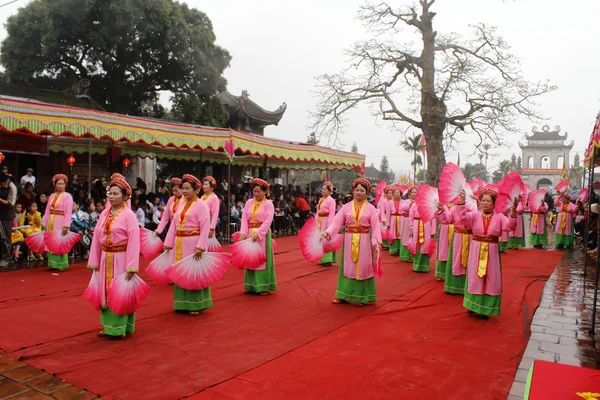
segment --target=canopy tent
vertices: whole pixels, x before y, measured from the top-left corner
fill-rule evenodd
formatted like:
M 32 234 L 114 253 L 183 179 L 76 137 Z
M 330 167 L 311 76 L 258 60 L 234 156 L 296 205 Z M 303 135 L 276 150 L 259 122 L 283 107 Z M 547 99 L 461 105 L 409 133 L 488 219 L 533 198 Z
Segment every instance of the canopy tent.
M 125 152 L 151 158 L 176 158 L 187 157 L 191 159 L 195 158 L 213 157 L 215 162 L 229 162 L 225 147 L 226 142 L 231 141 L 235 156 L 250 156 L 260 159 L 263 164 L 266 158 L 270 166 L 294 169 L 340 169 L 364 171 L 364 155 L 346 152 L 320 146 L 273 139 L 228 129 L 209 127 L 115 114 L 99 111 L 49 104 L 26 99 L 0 95 L 0 132 L 9 133 L 23 133 L 36 136 L 47 135 L 54 137 L 69 137 L 78 139 L 89 138 L 117 143 Z
M 588 169 L 588 197 L 588 210 L 592 210 L 591 205 L 594 191 L 597 187 L 597 182 L 594 182 L 595 168 L 600 166 L 600 113 L 598 113 L 588 146 L 585 152 L 584 164 Z M 590 333 L 593 336 L 596 332 L 596 326 L 600 270 L 600 254 L 596 254 L 596 265 L 593 301 L 592 308 L 592 319 Z M 585 253 L 584 266 L 584 274 L 587 266 L 588 257 L 587 246 L 588 248 L 589 220 L 589 216 L 586 221 L 584 240 L 584 249 Z M 600 243 L 600 230 L 598 231 L 599 239 L 598 243 Z

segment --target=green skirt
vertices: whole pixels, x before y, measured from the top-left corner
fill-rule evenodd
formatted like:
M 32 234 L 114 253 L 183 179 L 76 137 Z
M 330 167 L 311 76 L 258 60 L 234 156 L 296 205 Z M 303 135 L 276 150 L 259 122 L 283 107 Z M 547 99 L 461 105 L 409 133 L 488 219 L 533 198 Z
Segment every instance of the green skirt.
M 500 254 L 505 253 L 509 247 L 508 244 L 508 242 L 499 242 L 499 250 Z
M 400 254 L 401 248 L 401 243 L 400 239 L 394 239 L 390 247 L 389 248 L 389 252 L 391 255 L 395 255 Z
M 134 333 L 135 327 L 135 312 L 127 315 L 121 315 L 115 314 L 110 308 L 106 307 L 101 309 L 100 316 L 104 334 L 111 336 L 121 336 L 127 333 Z
M 365 303 L 376 302 L 376 289 L 375 278 L 371 278 L 364 280 L 359 280 L 347 278 L 343 275 L 344 265 L 344 259 L 343 255 L 344 247 L 342 247 L 342 251 L 340 259 L 340 264 L 338 270 L 338 278 L 336 294 L 335 296 L 339 299 L 356 303 Z
M 388 240 L 387 239 L 382 241 L 382 248 L 385 249 L 389 249 L 390 247 Z
M 267 257 L 265 270 L 254 270 L 244 269 L 244 291 L 247 292 L 259 293 L 277 290 L 276 277 L 274 267 L 274 263 L 272 246 L 271 233 L 269 229 L 266 240 L 266 253 Z
M 530 233 L 529 240 L 530 244 L 533 246 L 540 245 L 544 245 L 548 244 L 547 233 L 545 232 L 541 234 Z
M 337 256 L 337 252 L 332 252 L 328 253 L 325 253 L 324 255 L 319 262 L 320 265 L 324 265 L 327 266 L 338 262 Z
M 555 238 L 555 242 L 556 246 L 563 246 L 568 248 L 572 248 L 574 245 L 574 238 L 573 234 L 569 235 L 563 234 L 556 234 Z
M 489 316 L 496 316 L 500 315 L 501 296 L 494 296 L 483 294 L 469 294 L 465 289 L 464 299 L 463 304 L 465 308 L 478 314 Z
M 448 293 L 457 294 L 464 294 L 465 290 L 466 280 L 466 275 L 453 275 L 452 271 L 453 249 L 454 236 L 451 243 L 449 247 L 448 258 L 445 274 L 444 291 Z M 465 271 L 466 274 L 466 268 Z
M 508 248 L 511 249 L 520 249 L 526 247 L 525 238 L 523 237 L 520 238 L 516 237 L 510 237 L 508 243 Z
M 210 287 L 200 290 L 188 290 L 174 284 L 174 310 L 199 311 L 212 307 L 213 303 L 212 302 Z
M 421 254 L 420 250 L 421 246 L 421 244 L 417 244 L 416 254 L 414 255 L 413 262 L 413 270 L 416 272 L 429 272 L 429 266 L 430 262 L 429 255 L 427 254 Z
M 444 279 L 446 274 L 446 270 L 448 262 L 446 261 L 436 261 L 435 272 L 435 277 L 438 278 Z
M 48 264 L 49 267 L 56 269 L 67 269 L 68 267 L 68 254 L 60 255 L 56 255 L 50 252 L 47 252 Z
M 400 253 L 399 257 L 400 261 L 412 261 L 413 259 L 413 257 L 410 251 L 407 246 L 402 245 L 400 249 Z

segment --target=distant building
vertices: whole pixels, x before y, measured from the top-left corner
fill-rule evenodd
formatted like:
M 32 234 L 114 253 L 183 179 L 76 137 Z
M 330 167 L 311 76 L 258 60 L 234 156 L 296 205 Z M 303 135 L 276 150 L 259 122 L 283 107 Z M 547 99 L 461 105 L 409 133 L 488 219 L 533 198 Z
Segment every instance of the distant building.
M 569 157 L 570 151 L 573 147 L 575 141 L 565 144 L 568 134 L 560 135 L 560 126 L 556 126 L 552 131 L 548 125 L 543 125 L 541 132 L 534 127 L 531 135 L 525 135 L 527 142 L 526 144 L 519 142 L 519 145 L 522 150 L 522 166 L 521 173 L 524 183 L 528 184 L 532 189 L 536 189 L 556 186 L 561 180 L 564 165 L 569 169 Z
M 248 91 L 244 90 L 240 96 L 235 96 L 228 92 L 222 92 L 218 94 L 218 98 L 224 106 L 230 115 L 228 123 L 229 128 L 248 133 L 253 133 L 264 137 L 264 128 L 269 125 L 277 125 L 282 118 L 287 106 L 284 102 L 276 111 L 268 111 L 261 107 L 250 99 Z

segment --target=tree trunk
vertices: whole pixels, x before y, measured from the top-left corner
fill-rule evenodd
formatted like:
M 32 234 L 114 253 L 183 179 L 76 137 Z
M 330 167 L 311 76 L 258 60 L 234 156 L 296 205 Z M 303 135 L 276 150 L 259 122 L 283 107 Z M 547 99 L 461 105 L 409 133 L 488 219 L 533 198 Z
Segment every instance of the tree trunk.
M 446 114 L 446 107 L 443 101 L 438 98 L 435 91 L 435 42 L 436 32 L 433 31 L 432 21 L 434 14 L 429 12 L 429 7 L 426 2 L 422 2 L 421 29 L 423 41 L 423 50 L 421 56 L 422 67 L 423 71 L 421 93 L 421 108 L 422 128 L 427 144 L 426 150 L 428 166 L 426 182 L 433 186 L 437 186 L 442 169 L 446 162 L 443 147 L 443 136 L 445 128 Z

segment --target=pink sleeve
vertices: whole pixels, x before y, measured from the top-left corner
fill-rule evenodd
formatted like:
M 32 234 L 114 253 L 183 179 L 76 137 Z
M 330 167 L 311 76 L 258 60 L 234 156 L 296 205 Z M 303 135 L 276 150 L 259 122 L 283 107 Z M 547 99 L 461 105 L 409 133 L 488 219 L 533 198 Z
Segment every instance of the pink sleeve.
M 435 235 L 437 232 L 437 226 L 436 219 L 432 219 L 430 222 L 431 224 L 430 231 L 431 229 L 431 235 Z
M 73 200 L 72 196 L 68 193 L 64 193 L 61 200 L 63 202 L 64 212 L 64 218 L 63 227 L 70 227 L 71 217 L 72 212 Z
M 140 250 L 140 232 L 138 223 L 135 214 L 129 209 L 125 216 L 126 220 L 125 219 L 128 240 L 125 258 L 126 258 L 126 272 L 138 272 L 139 268 Z
M 440 221 L 443 224 L 447 224 L 445 225 L 452 224 L 453 222 L 453 211 L 446 208 L 443 209 L 445 210 L 441 213 L 435 215 Z
M 177 227 L 176 219 L 175 218 L 178 214 L 176 213 L 173 217 L 172 223 L 171 223 L 164 242 L 164 246 L 171 248 L 173 248 L 175 240 L 175 236 Z
M 250 206 L 252 202 L 253 204 L 253 200 L 248 200 L 246 203 L 242 212 L 242 218 L 241 222 L 240 233 L 245 235 L 248 236 L 248 223 L 250 216 Z
M 336 214 L 328 228 L 326 230 L 327 234 L 331 235 L 329 236 L 333 236 L 336 234 L 340 231 L 345 220 L 345 214 L 348 206 L 352 207 L 351 206 L 351 202 L 343 206 L 340 211 Z
M 99 268 L 100 266 L 101 242 L 104 236 L 104 232 L 103 225 L 105 220 L 105 216 L 108 210 L 109 209 L 105 209 L 101 214 L 99 218 L 96 226 L 97 228 L 94 233 L 90 247 L 88 259 L 88 268 Z
M 200 224 L 200 229 L 201 227 L 199 238 L 195 248 L 205 249 L 206 251 L 208 243 L 208 237 L 211 224 L 210 221 L 210 213 L 207 205 L 203 202 L 198 202 L 197 206 L 198 217 Z
M 548 205 L 545 201 L 541 207 L 540 205 L 539 212 L 544 212 L 548 211 Z
M 522 203 L 520 201 L 517 207 L 517 212 L 521 212 L 521 214 L 524 210 L 524 207 Z
M 516 228 L 517 222 L 517 218 L 515 217 L 508 217 L 504 215 L 498 215 L 502 218 L 501 222 L 502 226 L 501 224 L 502 231 L 508 231 L 506 232 L 514 231 Z
M 466 228 L 472 228 L 474 216 L 476 215 L 476 212 L 471 212 L 467 211 L 465 205 L 458 205 L 454 208 L 454 212 L 455 222 L 460 221 L 462 221 Z
M 210 211 L 212 215 L 210 223 L 210 229 L 214 231 L 215 230 L 219 214 L 220 202 L 216 194 L 213 194 L 211 197 L 209 207 L 210 207 Z
M 51 194 L 48 199 L 46 208 L 44 213 L 43 220 L 43 226 L 47 229 L 49 223 L 49 219 L 51 208 L 52 201 L 55 195 L 56 194 Z
M 409 211 L 408 223 L 409 229 L 412 229 L 413 224 L 414 220 L 414 214 L 416 207 L 410 207 L 408 211 Z
M 160 235 L 163 231 L 169 221 L 170 221 L 172 204 L 174 200 L 174 196 L 171 196 L 168 200 L 164 211 L 159 224 L 156 230 L 157 230 Z
M 260 227 L 257 231 L 260 239 L 263 240 L 266 236 L 271 226 L 274 216 L 274 207 L 271 201 L 266 200 L 264 206 L 263 204 L 265 218 L 262 223 Z
M 332 200 L 327 202 L 329 206 L 328 205 L 328 210 L 329 216 L 327 219 L 327 226 L 326 228 L 330 226 L 335 216 L 336 212 L 336 202 L 330 197 Z
M 370 226 L 372 234 L 371 235 L 371 246 L 378 245 L 382 242 L 381 234 L 381 230 L 379 225 L 380 223 L 377 213 L 374 207 L 371 206 Z

